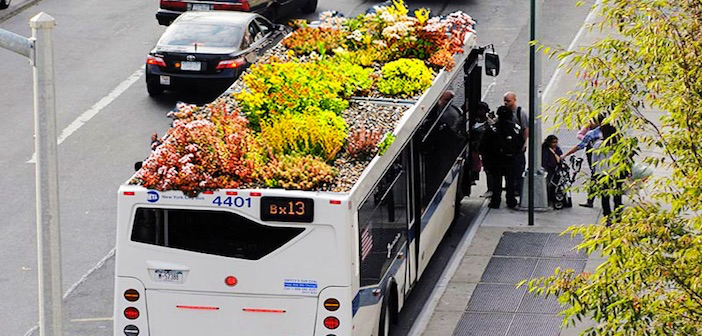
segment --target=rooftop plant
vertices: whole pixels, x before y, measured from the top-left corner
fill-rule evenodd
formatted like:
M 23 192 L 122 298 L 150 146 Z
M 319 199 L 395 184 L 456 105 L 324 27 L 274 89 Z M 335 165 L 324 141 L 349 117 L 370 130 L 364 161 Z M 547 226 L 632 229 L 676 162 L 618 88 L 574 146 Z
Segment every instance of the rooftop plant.
M 348 102 L 343 98 L 348 97 L 357 91 L 368 90 L 372 84 L 371 74 L 372 70 L 340 60 L 325 60 L 317 62 L 304 63 L 298 62 L 275 62 L 253 65 L 250 72 L 242 77 L 247 88 L 235 96 L 254 129 L 260 131 L 260 123 L 274 116 L 289 113 L 300 113 L 305 111 L 310 107 L 315 107 L 339 114 L 348 107 Z
M 432 71 L 427 67 L 423 61 L 415 59 L 399 59 L 399 60 L 387 63 L 382 69 L 382 78 L 377 82 L 378 90 L 382 93 L 392 95 L 410 96 L 418 92 L 422 92 L 432 84 L 433 78 Z

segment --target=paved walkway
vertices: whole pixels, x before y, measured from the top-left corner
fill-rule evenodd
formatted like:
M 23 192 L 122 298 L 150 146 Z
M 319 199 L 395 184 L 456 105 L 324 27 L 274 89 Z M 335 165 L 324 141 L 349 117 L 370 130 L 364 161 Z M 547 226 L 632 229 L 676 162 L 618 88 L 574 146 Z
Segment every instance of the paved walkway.
M 572 249 L 580 240 L 560 235 L 563 230 L 572 224 L 597 223 L 601 212 L 599 207 L 591 208 L 578 207 L 577 203 L 584 200 L 585 195 L 574 195 L 575 207 L 535 214 L 535 226 L 527 226 L 527 213 L 504 208 L 496 209 L 482 208 L 484 212 L 473 225 L 479 226 L 460 264 L 446 287 L 423 334 L 429 336 L 488 336 L 537 335 L 542 336 L 577 335 L 588 323 L 583 323 L 573 328 L 561 329 L 562 318 L 557 315 L 562 309 L 554 296 L 546 299 L 527 292 L 525 287 L 516 288 L 515 284 L 522 280 L 552 275 L 556 267 L 571 268 L 577 272 L 594 270 L 602 261 L 598 256 L 589 256 Z M 476 195 L 483 191 L 476 187 Z

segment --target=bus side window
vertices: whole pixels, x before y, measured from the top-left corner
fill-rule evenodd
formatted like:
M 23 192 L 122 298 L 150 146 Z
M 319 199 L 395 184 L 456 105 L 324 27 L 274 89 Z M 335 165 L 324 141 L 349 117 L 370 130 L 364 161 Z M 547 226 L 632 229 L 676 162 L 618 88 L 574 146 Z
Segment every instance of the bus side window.
M 450 173 L 455 161 L 461 153 L 466 144 L 464 124 L 461 110 L 449 103 L 443 110 L 439 110 L 437 105 L 432 109 L 415 135 L 419 146 L 418 152 L 419 156 L 420 186 L 419 192 L 421 209 L 426 209 L 436 192 L 440 190 L 446 177 Z
M 404 164 L 408 161 L 402 154 L 392 165 L 381 179 L 375 189 L 362 204 L 358 212 L 359 219 L 360 259 L 361 286 L 377 284 L 390 266 L 396 255 L 405 246 L 408 221 L 407 215 L 408 211 L 408 173 Z

